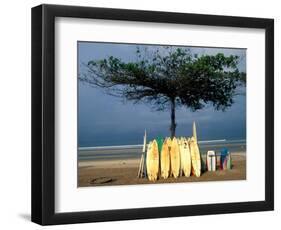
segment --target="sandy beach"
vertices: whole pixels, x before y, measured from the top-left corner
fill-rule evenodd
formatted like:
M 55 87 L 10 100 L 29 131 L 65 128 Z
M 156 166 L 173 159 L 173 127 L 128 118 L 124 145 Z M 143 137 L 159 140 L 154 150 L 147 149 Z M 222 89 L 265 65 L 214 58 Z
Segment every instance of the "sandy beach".
M 175 179 L 171 177 L 165 180 L 161 178 L 155 182 L 151 182 L 146 178 L 137 178 L 138 170 L 140 159 L 138 158 L 121 159 L 99 160 L 78 160 L 78 187 L 93 186 L 123 185 L 144 184 L 188 182 L 209 181 L 234 180 L 246 180 L 246 151 L 241 151 L 237 152 L 232 152 L 233 169 L 229 170 L 221 170 L 217 169 L 217 171 L 213 172 L 206 171 L 202 173 L 201 177 L 195 177 L 193 174 L 189 177 L 182 177 Z M 202 158 L 203 160 L 205 156 L 203 154 Z M 220 159 L 218 157 L 217 161 Z

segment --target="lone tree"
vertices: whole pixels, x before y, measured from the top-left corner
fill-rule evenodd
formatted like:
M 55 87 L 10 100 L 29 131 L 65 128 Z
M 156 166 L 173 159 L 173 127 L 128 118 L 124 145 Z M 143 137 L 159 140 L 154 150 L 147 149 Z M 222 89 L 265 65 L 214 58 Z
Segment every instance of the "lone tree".
M 184 106 L 194 111 L 201 109 L 207 104 L 213 105 L 216 110 L 224 110 L 233 104 L 233 98 L 236 93 L 236 88 L 246 81 L 245 73 L 239 71 L 237 66 L 239 62 L 239 57 L 231 55 L 227 56 L 221 53 L 214 55 L 201 55 L 193 54 L 187 49 L 180 48 L 174 49 L 169 47 L 149 51 L 137 48 L 136 55 L 136 61 L 132 62 L 125 62 L 118 58 L 111 56 L 109 58 L 101 60 L 92 60 L 85 64 L 86 71 L 79 76 L 80 81 L 86 82 L 92 86 L 97 86 L 103 88 L 108 94 L 124 98 L 136 102 L 134 103 L 144 102 L 152 104 L 155 109 L 159 111 L 170 109 L 171 121 L 170 129 L 171 137 L 175 136 L 176 125 L 175 112 L 177 107 Z

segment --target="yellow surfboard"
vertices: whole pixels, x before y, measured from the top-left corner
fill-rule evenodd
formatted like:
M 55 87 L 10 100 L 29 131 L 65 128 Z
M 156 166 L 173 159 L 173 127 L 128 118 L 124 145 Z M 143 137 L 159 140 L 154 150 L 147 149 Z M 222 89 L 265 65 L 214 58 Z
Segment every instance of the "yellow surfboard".
M 191 137 L 189 142 L 190 150 L 191 160 L 192 166 L 192 170 L 193 174 L 197 177 L 200 177 L 201 173 L 201 161 L 199 148 L 196 139 L 193 137 Z
M 167 138 L 167 143 L 170 148 L 172 144 L 172 141 L 170 137 Z
M 181 166 L 181 170 L 183 174 L 187 177 L 189 177 L 191 173 L 191 157 L 189 144 L 187 139 L 185 138 L 181 138 L 180 143 L 180 152 Z
M 178 141 L 175 137 L 172 139 L 171 146 L 170 154 L 171 164 L 171 171 L 174 178 L 178 178 L 179 177 L 180 169 L 180 153 L 179 148 Z
M 160 161 L 161 169 L 161 176 L 165 179 L 167 179 L 169 177 L 170 171 L 170 149 L 169 151 L 170 146 L 168 145 L 172 144 L 170 142 L 171 140 L 167 138 L 166 138 L 163 144 L 161 152 L 161 157 Z
M 178 142 L 179 149 L 180 155 L 180 174 L 178 175 L 182 176 L 183 172 L 183 167 L 182 169 L 183 164 L 182 159 L 183 161 L 182 155 L 182 151 L 181 150 L 183 145 L 183 141 L 184 141 L 183 137 L 179 137 L 177 138 Z
M 156 140 L 153 140 L 153 141 L 149 143 L 147 153 L 146 165 L 147 169 L 147 175 L 149 180 L 151 181 L 155 181 L 158 179 L 159 167 L 159 157 L 158 146 Z

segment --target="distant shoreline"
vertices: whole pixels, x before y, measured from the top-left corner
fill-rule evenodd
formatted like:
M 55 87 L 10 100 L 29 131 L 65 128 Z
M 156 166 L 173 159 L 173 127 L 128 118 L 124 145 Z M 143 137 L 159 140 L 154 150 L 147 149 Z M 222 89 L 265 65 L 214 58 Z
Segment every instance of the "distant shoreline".
M 117 166 L 120 167 L 124 167 L 121 165 L 126 165 L 126 167 L 131 167 L 133 164 L 133 167 L 138 166 L 140 160 L 139 156 L 138 158 L 134 158 L 118 159 L 104 159 L 106 158 L 91 160 L 79 160 L 78 163 L 78 167 L 93 167 L 97 168 L 102 167 L 113 167 Z M 231 153 L 232 158 L 233 157 L 246 157 L 246 152 L 235 152 Z M 204 157 L 203 160 L 205 162 L 206 153 L 204 153 L 200 155 L 203 157 Z M 216 157 L 219 158 L 219 157 L 220 156 Z M 127 164 L 122 164 L 125 163 Z
M 143 144 L 133 144 L 131 145 L 112 145 L 96 146 L 78 147 L 78 150 L 81 151 L 95 150 L 110 149 L 119 149 L 136 148 L 142 148 L 143 146 Z M 246 144 L 246 139 L 235 139 L 231 140 L 225 139 L 217 139 L 215 140 L 199 140 L 198 142 L 199 146 L 200 144 L 204 145 L 207 144 L 224 143 L 241 143 L 245 142 Z
M 83 163 L 87 162 L 89 162 L 85 164 L 89 165 L 93 164 L 95 162 L 110 162 L 126 160 L 127 161 L 139 161 L 140 157 L 141 156 L 127 156 L 129 157 L 119 158 L 120 157 L 113 158 L 97 157 L 94 159 L 85 157 L 78 159 L 79 168 L 82 165 L 86 165 Z M 238 151 L 236 152 L 231 152 L 231 155 L 234 156 L 246 156 L 246 152 L 244 151 Z M 206 156 L 206 152 L 202 153 L 201 152 L 201 156 Z
M 108 147 L 78 150 L 78 161 L 90 161 L 94 160 L 98 161 L 103 160 L 117 160 L 136 159 L 140 159 L 143 149 L 143 145 L 131 146 L 131 145 L 126 147 L 122 146 L 114 147 L 115 146 Z M 206 154 L 208 150 L 212 150 L 218 153 L 224 148 L 228 148 L 229 152 L 234 153 L 245 152 L 244 155 L 246 154 L 246 142 L 241 140 L 237 140 L 235 141 L 213 142 L 201 143 L 199 141 L 199 148 L 202 155 Z

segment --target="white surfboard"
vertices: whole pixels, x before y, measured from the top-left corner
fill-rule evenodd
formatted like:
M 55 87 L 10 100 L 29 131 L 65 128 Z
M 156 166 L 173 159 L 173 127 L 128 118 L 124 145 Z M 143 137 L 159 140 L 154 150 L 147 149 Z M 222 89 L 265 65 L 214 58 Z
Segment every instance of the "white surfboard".
M 216 171 L 216 158 L 215 151 L 208 151 L 207 154 L 207 165 L 208 171 Z
M 194 120 L 193 125 L 193 135 L 191 136 L 193 136 L 195 141 L 197 142 L 197 137 L 196 124 Z

